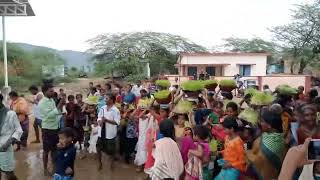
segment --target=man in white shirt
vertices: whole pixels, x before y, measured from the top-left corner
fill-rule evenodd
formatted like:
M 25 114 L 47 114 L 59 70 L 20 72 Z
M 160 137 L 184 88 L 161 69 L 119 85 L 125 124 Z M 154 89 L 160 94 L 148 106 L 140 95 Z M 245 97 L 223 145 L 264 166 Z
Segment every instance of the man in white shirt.
M 141 96 L 140 92 L 143 88 L 142 84 L 141 86 L 141 81 L 138 81 L 136 85 L 133 86 L 131 91 L 136 97 L 140 97 Z
M 116 147 L 117 126 L 121 125 L 120 124 L 120 112 L 116 106 L 114 105 L 116 100 L 116 97 L 112 95 L 107 95 L 106 98 L 106 105 L 102 107 L 99 111 L 97 120 L 98 122 L 101 127 L 101 133 L 99 134 L 99 138 L 97 143 L 97 147 L 99 162 L 99 169 L 102 169 L 102 156 L 101 152 L 103 152 L 112 157 L 111 158 L 110 168 L 113 169 L 113 165 L 115 158 L 114 158 Z
M 44 96 L 42 92 L 40 91 L 39 90 L 37 86 L 32 85 L 32 86 L 29 87 L 29 90 L 34 97 L 32 101 L 30 103 L 34 104 L 33 105 L 33 112 L 35 120 L 34 121 L 33 125 L 35 132 L 36 140 L 31 143 L 40 143 L 39 132 L 39 128 L 41 128 L 41 121 L 39 109 L 38 104 L 43 97 Z

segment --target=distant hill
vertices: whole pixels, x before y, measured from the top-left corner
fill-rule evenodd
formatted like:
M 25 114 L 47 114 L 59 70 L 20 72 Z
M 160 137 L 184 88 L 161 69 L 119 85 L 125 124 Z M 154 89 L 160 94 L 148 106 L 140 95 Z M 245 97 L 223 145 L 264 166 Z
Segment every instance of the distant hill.
M 12 43 L 15 44 L 21 48 L 26 51 L 32 51 L 36 49 L 41 49 L 43 48 L 51 51 L 60 55 L 66 61 L 66 65 L 68 68 L 75 67 L 79 69 L 83 69 L 82 68 L 86 71 L 92 71 L 93 69 L 93 65 L 90 61 L 90 60 L 93 55 L 89 53 L 82 52 L 69 50 L 62 50 L 62 51 L 55 49 L 50 48 L 42 46 L 38 46 L 25 43 Z

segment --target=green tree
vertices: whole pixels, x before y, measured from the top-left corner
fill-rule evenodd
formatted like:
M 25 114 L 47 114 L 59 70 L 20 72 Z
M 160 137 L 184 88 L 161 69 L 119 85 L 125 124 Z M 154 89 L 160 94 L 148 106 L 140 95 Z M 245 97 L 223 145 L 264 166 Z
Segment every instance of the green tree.
M 281 49 L 278 45 L 272 42 L 266 41 L 260 38 L 255 38 L 249 39 L 239 38 L 229 37 L 231 38 L 224 39 L 225 43 L 223 46 L 229 50 L 235 52 L 244 52 L 259 53 L 266 52 L 271 54 L 272 55 L 268 57 L 268 62 L 271 63 L 276 61 L 279 57 L 279 53 Z
M 196 44 L 185 38 L 179 36 L 166 33 L 146 32 L 135 32 L 133 33 L 107 34 L 98 36 L 88 41 L 92 46 L 92 48 L 88 50 L 98 55 L 96 55 L 93 59 L 95 63 L 95 70 L 97 74 L 104 73 L 112 73 L 116 70 L 118 74 L 124 77 L 130 76 L 134 76 L 141 73 L 143 69 L 142 62 L 146 61 L 150 63 L 151 71 L 151 75 L 155 75 L 166 70 L 173 73 L 175 70 L 173 65 L 176 63 L 176 56 L 177 52 L 205 52 L 206 48 Z
M 11 72 L 9 75 L 9 82 L 11 86 L 16 87 L 23 87 L 28 86 L 32 84 L 39 84 L 42 79 L 42 66 L 51 66 L 60 65 L 64 63 L 63 59 L 53 51 L 45 48 L 38 48 L 32 51 L 28 52 L 24 50 L 15 44 L 7 43 L 7 50 L 8 64 L 10 68 L 14 73 Z M 0 59 L 3 59 L 3 53 L 4 52 L 0 51 Z M 2 50 L 2 43 L 0 47 Z M 1 72 L 1 77 L 3 77 Z
M 273 32 L 275 38 L 283 48 L 286 55 L 291 56 L 294 60 L 291 69 L 292 72 L 293 70 L 292 68 L 295 62 L 300 64 L 299 73 L 302 73 L 304 69 L 307 65 L 316 64 L 319 62 L 319 52 L 313 49 L 319 48 L 320 38 L 320 1 L 314 1 L 313 3 L 309 4 L 296 5 L 296 9 L 293 10 L 292 18 L 292 22 L 288 24 L 275 27 L 270 31 Z
M 10 43 L 8 43 L 7 46 L 7 57 L 9 66 L 14 70 L 16 75 L 19 76 L 25 75 L 23 74 L 26 73 L 28 68 L 26 67 L 30 67 L 31 63 L 30 61 L 31 57 L 30 54 L 17 46 Z M 0 58 L 3 59 L 3 51 L 0 51 Z M 0 47 L 2 50 L 2 44 Z

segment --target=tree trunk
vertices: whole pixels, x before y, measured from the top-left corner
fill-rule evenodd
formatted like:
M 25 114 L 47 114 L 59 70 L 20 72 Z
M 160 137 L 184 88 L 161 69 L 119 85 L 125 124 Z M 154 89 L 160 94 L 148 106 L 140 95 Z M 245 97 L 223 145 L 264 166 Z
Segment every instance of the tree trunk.
M 307 63 L 305 59 L 303 57 L 300 62 L 299 68 L 299 72 L 297 73 L 302 74 L 303 74 L 304 70 L 307 65 Z

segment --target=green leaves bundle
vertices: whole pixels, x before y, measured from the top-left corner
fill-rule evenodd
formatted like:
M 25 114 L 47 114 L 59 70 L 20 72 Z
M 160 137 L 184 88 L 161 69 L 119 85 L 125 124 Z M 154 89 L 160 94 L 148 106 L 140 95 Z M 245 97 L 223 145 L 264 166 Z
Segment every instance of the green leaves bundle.
M 293 95 L 297 94 L 297 89 L 293 88 L 288 85 L 279 85 L 276 89 L 279 94 L 284 95 Z
M 270 105 L 273 101 L 274 99 L 272 95 L 268 93 L 260 92 L 255 92 L 257 93 L 253 94 L 251 101 L 251 104 L 261 106 L 266 105 Z
M 206 81 L 202 81 L 204 86 L 215 84 L 218 84 L 218 81 L 216 80 L 204 80 Z
M 258 119 L 259 115 L 254 109 L 250 108 L 248 108 L 244 109 L 239 115 L 238 118 L 242 119 L 250 123 L 255 126 L 257 126 L 258 122 Z
M 179 101 L 177 105 L 174 107 L 173 112 L 177 114 L 184 114 L 188 113 L 192 110 L 193 106 L 193 103 L 189 101 Z
M 167 99 L 170 95 L 170 91 L 168 90 L 161 90 L 163 91 L 159 91 L 155 93 L 154 94 L 155 99 Z
M 158 80 L 155 82 L 157 86 L 160 86 L 166 88 L 170 87 L 171 84 L 169 80 Z
M 236 87 L 236 82 L 233 80 L 221 80 L 219 83 L 220 86 L 225 87 Z
M 253 95 L 258 92 L 259 92 L 259 91 L 253 88 L 249 88 L 245 90 L 245 95 L 249 94 Z
M 186 81 L 181 84 L 181 86 L 182 90 L 186 91 L 190 91 L 194 92 L 197 91 L 201 91 L 204 87 L 204 86 L 203 82 L 199 81 L 193 81 L 195 80 L 191 81 L 193 80 L 189 81 Z

